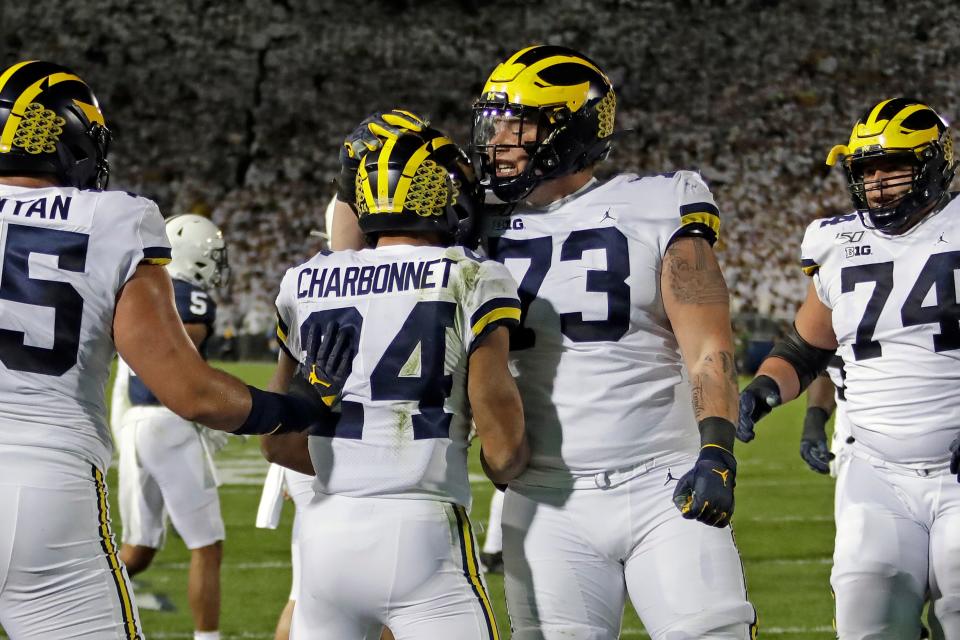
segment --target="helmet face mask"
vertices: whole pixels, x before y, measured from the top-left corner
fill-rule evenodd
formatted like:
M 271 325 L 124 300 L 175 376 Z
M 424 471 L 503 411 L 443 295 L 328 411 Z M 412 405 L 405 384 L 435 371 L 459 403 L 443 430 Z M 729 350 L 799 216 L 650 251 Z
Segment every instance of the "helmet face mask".
M 108 155 L 110 136 L 96 98 L 88 86 L 70 70 L 52 63 L 39 61 L 25 61 L 12 66 L 3 73 L 4 80 L 0 85 L 0 172 L 9 175 L 47 175 L 55 177 L 59 184 L 84 189 L 106 189 L 109 175 Z
M 516 202 L 530 195 L 540 183 L 585 169 L 604 159 L 610 151 L 616 104 L 616 99 L 611 82 L 592 61 L 574 50 L 556 46 L 534 46 L 517 52 L 496 68 L 487 81 L 480 99 L 474 104 L 471 155 L 480 173 L 482 185 L 504 202 Z
M 854 206 L 867 227 L 891 235 L 905 233 L 946 197 L 956 168 L 949 131 L 942 119 L 930 108 L 913 100 L 899 98 L 881 102 L 867 111 L 855 125 L 848 145 L 838 145 L 829 153 L 827 164 L 841 160 Z

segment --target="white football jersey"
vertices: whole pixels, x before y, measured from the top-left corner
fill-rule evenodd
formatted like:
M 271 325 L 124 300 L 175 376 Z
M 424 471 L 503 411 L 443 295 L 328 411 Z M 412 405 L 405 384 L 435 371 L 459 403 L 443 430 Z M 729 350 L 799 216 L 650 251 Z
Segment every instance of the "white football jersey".
M 565 485 L 572 474 L 592 474 L 634 465 L 654 457 L 698 452 L 699 441 L 687 372 L 662 303 L 659 285 L 663 254 L 676 234 L 696 228 L 713 242 L 719 227 L 719 213 L 709 190 L 697 173 L 685 171 L 650 177 L 622 174 L 604 183 L 593 181 L 576 193 L 543 209 L 521 205 L 507 215 L 488 217 L 489 255 L 507 266 L 518 282 L 523 317 L 512 338 L 511 355 L 523 401 L 533 460 L 522 480 L 530 484 Z
M 940 465 L 949 459 L 949 445 L 960 430 L 960 309 L 957 305 L 957 271 L 960 267 L 960 233 L 953 217 L 960 215 L 960 199 L 954 199 L 943 209 L 903 235 L 889 236 L 865 227 L 857 213 L 814 221 L 807 229 L 802 246 L 802 267 L 812 277 L 819 299 L 832 310 L 832 323 L 839 344 L 838 353 L 844 361 L 847 418 L 857 444 L 873 455 L 904 465 Z
M 850 444 L 846 441 L 850 436 L 850 430 L 847 418 L 847 409 L 845 395 L 845 382 L 846 372 L 843 360 L 840 356 L 835 354 L 831 359 L 826 369 L 831 381 L 835 388 L 835 399 L 836 405 L 834 413 L 834 427 L 831 450 L 837 454 L 836 448 Z
M 462 248 L 395 246 L 357 251 L 321 252 L 305 263 L 286 272 L 277 298 L 278 336 L 287 354 L 300 363 L 305 359 L 301 346 L 312 326 L 335 322 L 355 333 L 357 353 L 343 391 L 339 424 L 329 433 L 310 432 L 309 447 L 316 473 L 316 491 L 329 494 L 434 499 L 469 505 L 470 495 L 467 467 L 467 450 L 471 416 L 466 391 L 468 357 L 473 347 L 496 327 L 515 325 L 520 315 L 515 283 L 502 264 L 483 259 Z
M 152 201 L 122 192 L 52 188 L 35 189 L 0 185 L 0 357 L 0 444 L 39 446 L 76 453 L 103 470 L 109 465 L 112 447 L 106 416 L 104 391 L 115 349 L 112 332 L 116 296 L 140 263 L 167 264 L 171 256 L 161 213 Z

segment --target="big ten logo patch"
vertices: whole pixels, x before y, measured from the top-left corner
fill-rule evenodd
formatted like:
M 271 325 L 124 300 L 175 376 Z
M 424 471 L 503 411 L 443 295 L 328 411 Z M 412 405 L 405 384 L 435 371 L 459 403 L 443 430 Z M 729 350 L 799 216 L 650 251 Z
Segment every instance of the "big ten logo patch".
M 862 256 L 868 256 L 872 253 L 870 245 L 863 245 L 859 246 L 851 246 L 845 248 L 845 258 L 852 258 Z
M 493 220 L 493 229 L 496 231 L 519 230 L 524 229 L 523 219 L 519 218 L 512 219 L 508 217 L 500 217 Z

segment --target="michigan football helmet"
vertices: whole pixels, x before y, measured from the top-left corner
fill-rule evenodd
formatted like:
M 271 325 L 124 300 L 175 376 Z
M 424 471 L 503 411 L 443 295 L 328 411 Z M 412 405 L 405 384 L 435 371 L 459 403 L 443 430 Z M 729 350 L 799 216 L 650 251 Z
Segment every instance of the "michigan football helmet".
M 208 219 L 202 216 L 193 214 L 180 214 L 166 220 L 166 232 L 171 245 L 172 260 L 166 267 L 171 277 L 186 281 L 204 289 L 214 288 L 227 284 L 229 277 L 226 246 L 220 229 Z
M 476 221 L 482 202 L 482 193 L 468 158 L 460 148 L 436 129 L 426 128 L 419 132 L 405 131 L 379 148 L 364 155 L 356 179 L 356 200 L 359 227 L 369 240 L 384 232 L 438 233 L 447 242 L 473 247 L 477 244 Z
M 878 103 L 866 111 L 855 124 L 848 143 L 832 147 L 826 162 L 831 166 L 839 161 L 843 166 L 854 206 L 864 219 L 864 224 L 887 234 L 900 234 L 915 223 L 917 214 L 928 210 L 945 196 L 956 171 L 956 163 L 949 128 L 935 111 L 918 101 L 906 98 L 895 98 Z M 890 166 L 908 167 L 901 178 L 891 177 L 881 180 L 865 180 L 865 166 L 881 160 L 887 161 Z M 882 198 L 884 189 L 893 190 L 900 195 L 886 201 Z M 871 206 L 869 195 L 882 202 L 879 206 Z M 909 188 L 899 193 L 905 185 Z
M 15 64 L 0 73 L 0 173 L 11 175 L 54 175 L 62 186 L 105 189 L 109 174 L 107 159 L 110 135 L 96 97 L 84 81 L 67 68 L 53 63 L 33 60 Z
M 479 100 L 474 104 L 471 151 L 484 187 L 490 188 L 497 197 L 506 202 L 515 202 L 529 195 L 540 182 L 579 171 L 606 158 L 611 148 L 616 106 L 616 96 L 610 80 L 594 62 L 579 52 L 562 46 L 537 45 L 519 51 L 497 66 L 484 86 Z M 526 151 L 528 159 L 524 170 L 498 176 L 497 153 L 518 147 Z M 536 135 L 524 135 L 524 128 L 536 127 Z

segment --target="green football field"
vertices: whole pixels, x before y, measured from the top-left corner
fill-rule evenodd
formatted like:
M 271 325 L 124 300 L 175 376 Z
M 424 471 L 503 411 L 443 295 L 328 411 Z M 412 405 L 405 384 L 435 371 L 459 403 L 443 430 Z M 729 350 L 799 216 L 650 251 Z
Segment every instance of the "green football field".
M 762 637 L 827 638 L 831 635 L 832 606 L 829 579 L 834 528 L 832 520 L 833 480 L 807 470 L 798 454 L 803 407 L 799 401 L 776 411 L 761 424 L 757 440 L 736 450 L 739 461 L 735 531 L 745 567 L 750 598 L 759 612 Z M 279 530 L 261 530 L 253 527 L 263 477 L 268 465 L 260 456 L 256 441 L 237 439 L 229 444 L 217 458 L 223 485 L 220 493 L 227 530 L 222 577 L 222 631 L 225 638 L 272 638 L 277 617 L 286 601 L 290 586 L 289 545 L 293 506 L 287 503 Z M 192 638 L 192 625 L 186 599 L 188 553 L 177 536 L 171 535 L 152 568 L 138 577 L 139 594 L 148 593 L 168 598 L 175 611 L 140 610 L 147 638 Z M 482 480 L 475 447 L 470 466 L 475 478 L 472 520 L 481 542 L 493 486 Z M 227 364 L 222 366 L 253 384 L 264 385 L 272 369 L 270 364 Z M 503 638 L 509 638 L 509 626 L 504 605 L 502 576 L 491 575 L 488 582 Z M 646 638 L 642 624 L 628 605 L 621 638 Z M 116 469 L 110 469 L 111 500 L 115 499 Z M 122 527 L 114 507 L 114 530 L 119 538 Z

